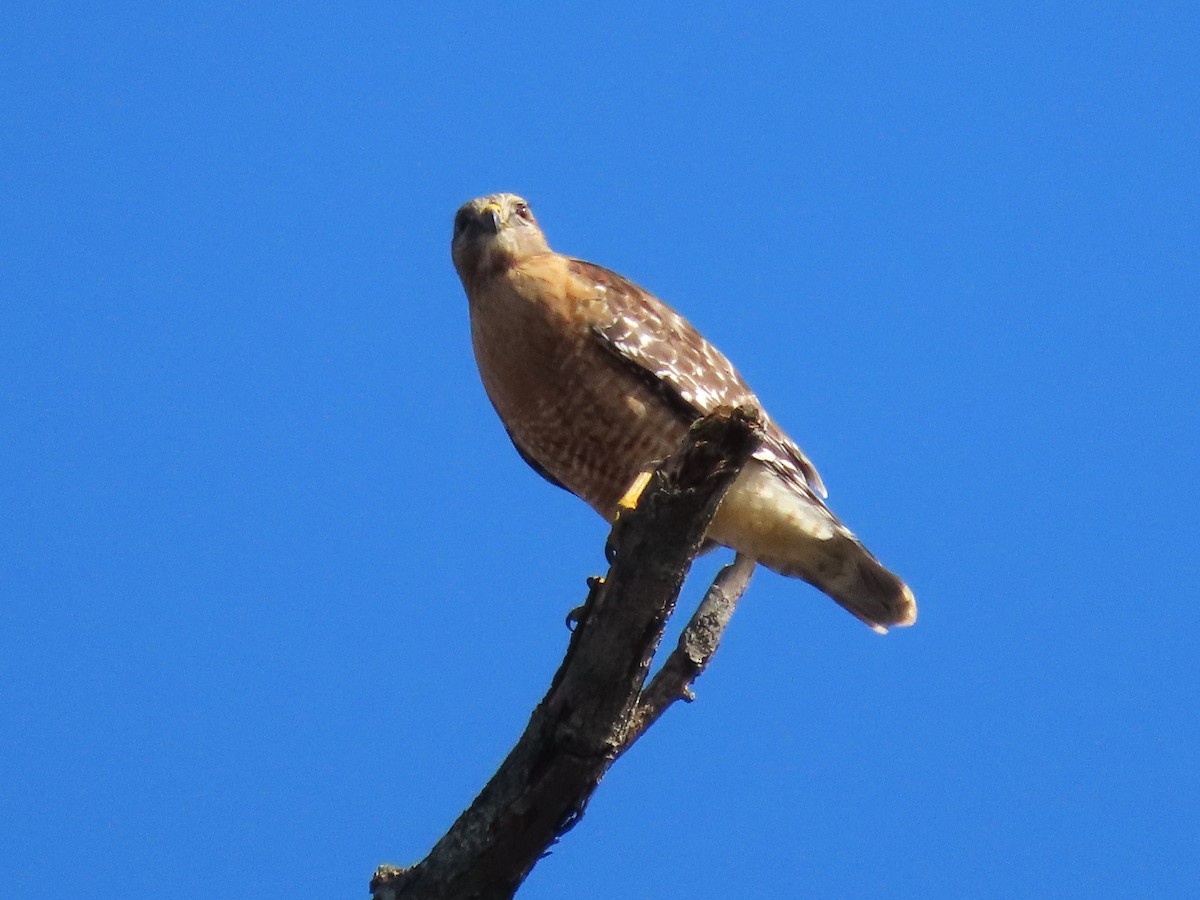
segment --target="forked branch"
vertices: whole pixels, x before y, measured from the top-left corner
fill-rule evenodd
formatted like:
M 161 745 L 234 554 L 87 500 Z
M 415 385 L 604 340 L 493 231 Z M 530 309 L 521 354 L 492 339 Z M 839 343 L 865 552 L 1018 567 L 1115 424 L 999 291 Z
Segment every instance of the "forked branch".
M 499 900 L 511 897 L 545 851 L 580 819 L 588 801 L 609 766 L 676 700 L 690 697 L 690 684 L 705 668 L 753 569 L 753 562 L 741 558 L 722 571 L 684 631 L 679 644 L 645 691 L 643 685 L 680 589 L 722 495 L 758 446 L 756 412 L 721 410 L 695 423 L 678 451 L 657 469 L 635 509 L 621 515 L 609 540 L 612 565 L 605 579 L 595 579 L 563 662 L 518 743 L 477 798 L 424 859 L 409 869 L 381 866 L 370 884 L 374 900 Z

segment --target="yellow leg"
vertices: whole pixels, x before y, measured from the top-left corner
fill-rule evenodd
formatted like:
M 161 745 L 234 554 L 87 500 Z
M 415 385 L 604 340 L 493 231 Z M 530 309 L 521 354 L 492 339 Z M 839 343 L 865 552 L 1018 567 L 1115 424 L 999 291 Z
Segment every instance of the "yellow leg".
M 613 527 L 605 546 L 605 554 L 610 564 L 615 560 L 616 548 L 616 536 L 620 527 L 623 514 L 636 508 L 644 491 L 650 480 L 652 471 L 644 471 L 637 476 L 623 495 L 619 500 L 613 518 Z
M 618 516 L 622 511 L 635 509 L 643 492 L 648 484 L 652 473 L 648 470 L 638 475 L 618 502 Z

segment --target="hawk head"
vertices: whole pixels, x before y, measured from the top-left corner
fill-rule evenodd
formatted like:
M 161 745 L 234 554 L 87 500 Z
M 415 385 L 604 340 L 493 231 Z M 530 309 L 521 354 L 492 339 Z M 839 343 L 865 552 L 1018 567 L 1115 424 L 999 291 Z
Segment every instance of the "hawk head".
M 460 207 L 455 217 L 451 249 L 454 264 L 464 283 L 503 268 L 515 261 L 533 255 L 549 252 L 549 247 L 526 201 L 520 197 L 506 192 L 473 199 Z

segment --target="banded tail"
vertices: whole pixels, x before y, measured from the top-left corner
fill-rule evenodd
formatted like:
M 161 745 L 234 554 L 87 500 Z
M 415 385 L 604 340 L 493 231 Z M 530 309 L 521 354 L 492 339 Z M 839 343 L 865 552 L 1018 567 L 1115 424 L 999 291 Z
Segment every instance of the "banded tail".
M 805 496 L 762 465 L 751 461 L 728 491 L 709 529 L 709 537 L 788 577 L 797 577 L 817 587 L 879 634 L 894 626 L 907 626 L 916 622 L 917 610 L 913 593 L 901 579 L 882 565 L 816 496 Z

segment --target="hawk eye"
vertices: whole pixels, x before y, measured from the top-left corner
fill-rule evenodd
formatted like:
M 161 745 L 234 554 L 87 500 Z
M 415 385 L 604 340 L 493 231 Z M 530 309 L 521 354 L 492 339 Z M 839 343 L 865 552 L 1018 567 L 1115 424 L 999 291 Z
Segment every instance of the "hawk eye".
M 523 219 L 529 220 L 530 216 L 530 211 L 528 205 L 524 203 L 518 203 L 514 205 L 513 210 L 514 214 Z
M 454 234 L 458 235 L 465 231 L 469 221 L 469 215 L 465 212 L 460 212 L 456 217 L 454 225 Z

